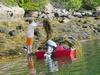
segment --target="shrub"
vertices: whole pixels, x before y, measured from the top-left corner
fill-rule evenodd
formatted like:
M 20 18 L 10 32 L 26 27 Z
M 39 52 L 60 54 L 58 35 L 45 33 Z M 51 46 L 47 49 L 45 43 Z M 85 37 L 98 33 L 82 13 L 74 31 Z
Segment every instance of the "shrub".
M 82 0 L 68 0 L 66 3 L 66 8 L 68 9 L 79 10 L 81 8 L 82 4 Z
M 90 10 L 96 7 L 96 6 L 100 6 L 100 0 L 83 0 L 83 8 L 88 9 L 86 10 Z

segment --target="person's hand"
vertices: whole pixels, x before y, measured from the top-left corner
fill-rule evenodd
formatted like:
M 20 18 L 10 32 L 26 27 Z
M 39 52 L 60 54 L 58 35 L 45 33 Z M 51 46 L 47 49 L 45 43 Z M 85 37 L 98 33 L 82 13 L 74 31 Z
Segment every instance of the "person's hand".
M 43 23 L 41 22 L 37 22 L 38 27 L 39 26 L 43 26 Z

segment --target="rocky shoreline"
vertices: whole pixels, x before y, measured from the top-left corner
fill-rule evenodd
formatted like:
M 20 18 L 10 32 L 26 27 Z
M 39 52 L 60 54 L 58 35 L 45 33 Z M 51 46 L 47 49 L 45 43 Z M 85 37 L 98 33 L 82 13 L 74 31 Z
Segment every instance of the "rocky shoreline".
M 95 14 L 93 12 L 89 11 L 80 12 L 76 12 L 68 11 L 64 9 L 61 9 L 55 8 L 51 5 L 50 4 L 45 7 L 44 11 L 38 12 L 40 11 L 34 11 L 36 12 L 30 11 L 24 15 L 26 17 L 24 18 L 34 17 L 38 19 L 41 19 L 45 17 L 49 18 L 50 22 L 51 22 L 51 26 L 53 30 L 52 37 L 53 35 L 52 39 L 57 39 L 61 38 L 65 39 L 69 36 L 71 36 L 77 40 L 86 40 L 97 39 L 100 35 L 100 12 L 99 7 L 97 11 L 97 8 Z M 4 56 L 17 55 L 23 54 L 23 48 L 25 45 L 26 34 L 27 28 L 27 23 L 25 23 L 24 19 L 18 19 L 15 21 L 10 20 L 5 22 L 6 21 L 0 21 L 0 56 Z M 46 37 L 46 35 L 44 29 L 41 27 L 35 29 L 35 35 L 33 47 L 35 50 L 45 41 Z M 1 10 L 1 6 L 0 8 Z
M 77 40 L 90 40 L 98 38 L 100 35 L 100 18 L 96 19 L 94 18 L 96 17 L 87 17 L 83 18 L 79 18 L 71 19 L 69 22 L 65 23 L 59 23 L 56 19 L 55 21 L 51 21 L 51 23 L 53 31 L 52 35 L 52 39 L 57 39 L 62 38 L 66 39 L 69 36 L 71 36 Z M 0 31 L 0 56 L 6 56 L 13 55 L 11 56 L 16 55 L 23 54 L 23 49 L 22 49 L 25 45 L 26 34 L 27 24 L 23 21 L 17 21 L 19 22 L 10 23 L 6 22 L 8 23 L 2 22 L 4 23 L 0 23 L 1 24 L 0 27 L 1 28 Z M 44 40 L 45 42 L 46 36 L 44 29 L 41 27 L 35 29 L 35 36 L 34 41 L 35 41 L 33 45 L 34 49 L 36 50 L 43 42 Z

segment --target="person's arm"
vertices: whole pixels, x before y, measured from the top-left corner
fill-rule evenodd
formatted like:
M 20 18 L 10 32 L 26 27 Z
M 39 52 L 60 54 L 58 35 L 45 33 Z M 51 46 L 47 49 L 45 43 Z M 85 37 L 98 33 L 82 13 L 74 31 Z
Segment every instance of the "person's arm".
M 43 26 L 43 22 L 36 22 L 37 24 L 37 26 Z

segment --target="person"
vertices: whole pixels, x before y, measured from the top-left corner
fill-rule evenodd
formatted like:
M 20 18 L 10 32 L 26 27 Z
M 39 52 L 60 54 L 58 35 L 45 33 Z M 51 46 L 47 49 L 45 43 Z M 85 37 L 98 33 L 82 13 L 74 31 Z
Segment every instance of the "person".
M 58 65 L 57 61 L 55 61 L 52 57 L 53 53 L 57 46 L 57 44 L 52 40 L 48 40 L 46 45 L 46 49 L 47 49 L 44 55 L 45 57 L 45 62 L 47 63 L 49 71 L 52 72 L 58 71 Z
M 32 59 L 32 47 L 34 34 L 34 28 L 37 26 L 41 26 L 42 24 L 38 22 L 33 21 L 32 19 L 29 19 L 25 21 L 29 23 L 28 28 L 27 35 L 26 33 L 27 37 L 26 41 L 27 49 L 27 59 L 29 71 L 30 75 L 36 75 L 36 71 L 34 67 L 34 63 Z
M 40 47 L 44 48 L 48 40 L 51 39 L 52 35 L 52 30 L 51 25 L 48 19 L 46 18 L 44 18 L 43 21 L 43 27 L 45 31 L 46 35 L 46 39 L 43 43 L 42 41 L 42 46 Z
M 30 57 L 32 53 L 32 47 L 34 34 L 34 28 L 37 26 L 42 26 L 42 23 L 40 22 L 35 22 L 34 20 L 30 19 L 29 19 L 25 21 L 29 23 L 28 28 L 28 30 L 26 35 L 27 37 L 26 41 L 27 49 L 27 53 Z
M 47 49 L 45 53 L 45 56 L 51 57 L 54 50 L 56 49 L 57 45 L 53 40 L 48 40 L 46 45 L 46 49 Z

